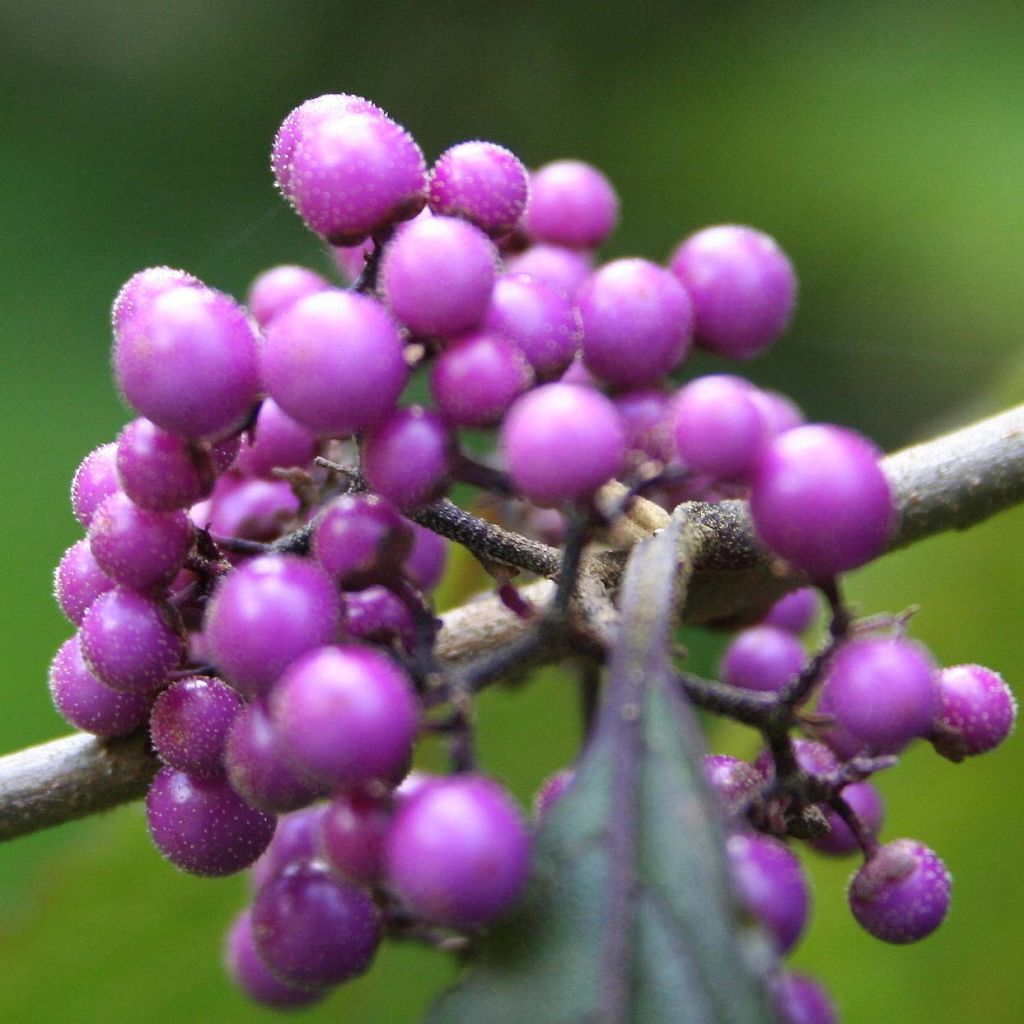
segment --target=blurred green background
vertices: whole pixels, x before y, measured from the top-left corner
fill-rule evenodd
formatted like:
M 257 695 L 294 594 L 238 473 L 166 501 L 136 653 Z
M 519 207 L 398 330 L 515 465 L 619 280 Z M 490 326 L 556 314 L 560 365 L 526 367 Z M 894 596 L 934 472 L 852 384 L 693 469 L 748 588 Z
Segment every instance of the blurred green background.
M 11 750 L 64 733 L 45 692 L 46 663 L 70 630 L 50 600 L 51 567 L 79 534 L 65 496 L 72 471 L 89 449 L 112 438 L 126 418 L 108 378 L 108 305 L 121 282 L 142 266 L 169 262 L 239 295 L 265 265 L 294 259 L 324 268 L 319 246 L 274 194 L 266 160 L 275 126 L 300 100 L 327 91 L 353 91 L 374 98 L 412 131 L 431 159 L 452 142 L 480 136 L 507 144 L 531 164 L 574 154 L 600 164 L 620 189 L 624 221 L 608 252 L 664 258 L 680 237 L 707 222 L 748 221 L 774 234 L 793 257 L 802 280 L 801 308 L 789 338 L 748 372 L 794 396 L 811 416 L 856 425 L 890 448 L 1022 398 L 1024 170 L 1024 19 L 1017 3 L 697 3 L 438 5 L 177 0 L 0 2 L 0 241 L 0 311 L 5 582 L 1 632 L 7 639 L 0 749 Z M 0 848 L 0 1019 L 17 1024 L 54 1021 L 197 1022 L 271 1020 L 236 997 L 220 973 L 219 937 L 244 897 L 244 881 L 196 881 L 167 868 L 148 844 L 138 806 Z M 956 877 L 955 908 L 945 928 L 917 948 L 889 948 L 862 935 L 844 909 L 848 865 L 813 861 L 818 910 L 796 962 L 824 978 L 848 1021 L 1018 1022 L 1024 993 L 1020 962 L 1024 894 L 1020 739 L 977 763 L 953 767 L 921 749 L 881 783 L 891 805 L 886 836 L 914 835 L 940 850 Z M 1024 676 L 1024 633 L 1019 629 L 1024 513 L 1013 511 L 963 536 L 947 536 L 882 561 L 853 580 L 850 591 L 868 612 L 922 604 L 913 629 L 946 662 L 976 660 L 1002 671 L 1015 686 Z M 539 779 L 571 757 L 577 738 L 575 707 L 564 681 L 553 675 L 516 694 L 489 694 L 481 703 L 483 760 L 526 800 Z M 387 948 L 370 974 L 306 1016 L 309 1021 L 411 1022 L 451 972 L 431 953 Z M 720 640 L 695 640 L 697 667 L 710 668 Z M 729 740 L 751 752 L 752 736 Z

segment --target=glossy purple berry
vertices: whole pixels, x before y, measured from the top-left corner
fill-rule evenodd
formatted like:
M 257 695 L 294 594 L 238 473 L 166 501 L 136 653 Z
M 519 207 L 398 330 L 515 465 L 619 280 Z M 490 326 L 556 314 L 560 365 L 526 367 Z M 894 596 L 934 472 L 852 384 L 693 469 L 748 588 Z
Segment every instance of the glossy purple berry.
M 50 693 L 57 711 L 74 727 L 104 737 L 113 737 L 127 735 L 144 724 L 149 714 L 150 701 L 147 695 L 140 693 L 119 693 L 100 683 L 89 670 L 81 654 L 78 637 L 74 636 L 66 641 L 59 649 L 50 667 L 49 680 Z
M 219 480 L 203 515 L 196 520 L 196 510 L 204 506 L 194 506 L 189 515 L 200 526 L 218 535 L 246 540 L 267 542 L 276 539 L 295 518 L 299 511 L 300 502 L 288 481 L 279 479 L 246 478 L 231 472 Z
M 343 495 L 328 506 L 316 520 L 312 537 L 312 551 L 321 566 L 342 588 L 357 589 L 397 580 L 412 547 L 413 539 L 408 523 L 391 503 L 375 495 Z
M 333 288 L 331 283 L 321 275 L 310 269 L 302 266 L 286 264 L 273 267 L 265 271 L 255 278 L 250 287 L 246 303 L 248 309 L 262 329 L 273 319 L 303 297 Z
M 114 586 L 114 582 L 103 571 L 91 553 L 87 539 L 83 539 L 68 548 L 62 557 L 55 572 L 54 587 L 55 598 L 61 610 L 72 623 L 80 625 L 87 609 L 95 599 Z
M 430 591 L 437 587 L 443 576 L 447 559 L 448 546 L 444 538 L 423 526 L 410 521 L 413 537 L 413 547 L 405 565 L 405 573 L 409 580 L 421 591 Z
M 140 508 L 124 492 L 116 492 L 106 499 L 94 512 L 88 531 L 90 550 L 100 568 L 117 584 L 137 590 L 149 590 L 163 586 L 175 576 L 182 566 L 192 542 L 192 530 L 187 516 L 181 511 L 162 513 Z
M 758 769 L 743 760 L 727 755 L 705 755 L 702 762 L 705 779 L 730 813 L 737 811 L 763 786 L 765 779 Z
M 257 331 L 243 309 L 230 297 L 211 289 L 182 286 L 160 293 L 116 334 L 113 356 L 115 375 L 128 404 L 164 430 L 192 439 L 220 439 L 242 426 L 258 397 L 260 386 Z
M 477 331 L 461 337 L 448 344 L 434 362 L 430 380 L 431 392 L 437 407 L 449 423 L 462 427 L 484 427 L 498 422 L 511 403 L 533 383 L 534 373 L 522 350 L 506 337 L 491 331 Z
M 121 488 L 137 506 L 156 512 L 170 512 L 189 507 L 209 494 L 213 487 L 216 471 L 211 451 L 205 443 L 191 441 L 162 429 L 145 418 L 138 418 L 129 423 L 122 431 L 117 440 L 117 472 Z
M 89 668 L 102 683 L 119 692 L 149 692 L 161 686 L 181 661 L 185 646 L 177 617 L 169 607 L 135 591 L 116 587 L 98 597 L 85 613 L 79 634 L 82 653 Z
M 245 995 L 258 1004 L 273 1009 L 284 1010 L 309 1006 L 325 998 L 326 990 L 308 989 L 286 984 L 273 975 L 259 956 L 253 941 L 250 910 L 246 909 L 239 914 L 228 933 L 225 944 L 224 959 L 225 969 L 232 980 Z
M 301 299 L 278 317 L 268 327 L 262 354 L 262 369 L 267 392 L 287 414 L 321 435 L 344 436 L 365 429 L 385 417 L 395 404 L 409 376 L 397 325 L 378 301 L 370 296 L 330 289 Z
M 918 643 L 898 636 L 863 636 L 845 643 L 831 660 L 821 692 L 819 711 L 834 717 L 840 729 L 852 734 L 864 747 L 881 754 L 898 753 L 913 739 L 929 733 L 938 702 L 935 680 L 936 667 L 928 651 Z
M 722 682 L 745 689 L 766 692 L 778 692 L 789 682 L 798 676 L 806 660 L 806 654 L 800 642 L 793 634 L 775 627 L 762 625 L 748 628 L 736 634 L 723 655 L 720 671 Z
M 276 820 L 274 816 L 251 807 L 235 792 L 225 778 L 203 779 L 194 777 L 168 766 L 161 769 L 151 785 L 146 800 L 147 819 L 151 838 L 163 856 L 184 871 L 201 876 L 222 876 L 232 874 L 249 866 L 263 853 L 273 836 Z
M 1014 726 L 1018 706 L 1012 693 L 999 674 L 979 665 L 959 665 L 943 669 L 937 674 L 938 706 L 936 716 L 937 745 L 943 754 L 976 755 L 991 750 L 1008 737 Z
M 439 157 L 430 174 L 428 200 L 431 210 L 436 214 L 460 217 L 473 223 L 494 239 L 506 234 L 516 226 L 525 208 L 529 192 L 528 174 L 520 160 L 508 149 L 490 142 L 473 141 L 458 144 L 448 149 Z
M 556 772 L 544 780 L 534 796 L 533 803 L 534 816 L 539 821 L 543 819 L 561 798 L 575 777 L 575 769 L 567 768 Z
M 250 873 L 250 880 L 253 891 L 258 891 L 292 864 L 306 862 L 316 859 L 320 856 L 319 849 L 322 824 L 327 805 L 320 803 L 280 815 L 274 836 L 266 850 L 252 866 Z
M 771 980 L 771 990 L 779 1024 L 838 1024 L 839 1020 L 834 1005 L 822 985 L 808 976 L 792 972 L 781 972 Z
M 799 860 L 794 853 L 777 840 L 767 836 L 742 833 L 729 836 L 726 847 L 733 878 L 741 900 L 750 912 L 766 929 L 774 942 L 778 955 L 785 955 L 796 944 L 808 917 L 810 894 Z
M 894 944 L 912 943 L 926 937 L 941 924 L 949 908 L 951 891 L 951 877 L 943 862 L 931 849 L 912 839 L 899 839 L 881 846 L 850 880 L 848 897 L 852 912 L 859 924 L 875 937 Z
M 252 933 L 259 956 L 274 976 L 288 984 L 315 989 L 339 984 L 363 973 L 372 962 L 381 938 L 379 914 L 371 897 L 362 889 L 335 876 L 321 862 L 297 863 L 287 868 L 260 890 L 252 906 Z
M 744 359 L 756 355 L 772 344 L 788 327 L 795 306 L 797 281 L 790 261 L 772 238 L 750 227 L 723 225 L 703 229 L 684 241 L 669 261 L 672 271 L 685 285 L 693 303 L 697 344 L 718 354 L 736 359 Z
M 559 160 L 541 167 L 532 174 L 530 199 L 524 218 L 524 226 L 531 239 L 575 248 L 590 249 L 601 245 L 614 229 L 618 215 L 618 198 L 611 183 L 604 174 L 589 164 L 574 160 Z
M 112 325 L 115 333 L 123 330 L 129 320 L 146 307 L 156 296 L 175 287 L 186 286 L 201 288 L 205 287 L 201 281 L 187 272 L 165 266 L 159 266 L 138 271 L 122 286 L 114 300 L 112 311 Z
M 289 665 L 270 697 L 271 716 L 283 746 L 294 764 L 311 778 L 333 789 L 360 788 L 379 781 L 397 783 L 409 769 L 418 723 L 418 706 L 410 679 L 394 660 L 374 648 L 354 645 L 320 647 L 307 653 Z
M 774 437 L 807 422 L 802 412 L 793 401 L 783 394 L 769 389 L 752 388 L 751 397 L 759 409 L 766 425 L 769 437 Z
M 688 383 L 675 396 L 673 407 L 675 444 L 682 460 L 689 468 L 720 480 L 747 480 L 755 469 L 762 446 L 768 439 L 766 424 L 752 396 L 754 389 L 747 381 L 734 376 L 717 374 L 699 378 Z
M 93 513 L 104 500 L 119 489 L 119 484 L 116 465 L 117 445 L 112 442 L 96 448 L 86 456 L 77 469 L 73 478 L 71 488 L 71 501 L 74 514 L 83 527 L 88 529 Z
M 372 586 L 361 590 L 345 594 L 346 611 L 344 629 L 353 639 L 389 647 L 397 643 L 409 651 L 414 648 L 416 636 L 416 624 L 409 606 L 385 586 Z
M 387 843 L 388 879 L 401 900 L 414 913 L 434 922 L 465 928 L 488 923 L 504 915 L 520 896 L 530 868 L 530 836 L 519 809 L 501 786 L 489 779 L 468 774 L 431 783 L 399 806 Z
M 827 424 L 812 424 L 788 430 L 762 449 L 751 485 L 750 506 L 755 528 L 766 544 L 788 561 L 817 579 L 826 579 L 869 562 L 885 550 L 894 519 L 892 491 L 879 463 L 881 453 L 866 439 L 853 431 Z
M 447 489 L 455 450 L 454 437 L 451 429 L 437 413 L 417 406 L 398 409 L 365 435 L 362 451 L 362 472 L 372 489 L 404 511 L 413 509 L 441 497 Z
M 871 782 L 863 781 L 847 785 L 840 791 L 840 795 L 858 816 L 870 835 L 878 837 L 884 818 L 884 803 L 880 794 Z M 825 805 L 820 805 L 830 828 L 829 834 L 809 839 L 810 845 L 819 852 L 832 856 L 843 856 L 859 851 L 860 845 L 852 830 L 835 811 Z
M 517 254 L 506 259 L 506 269 L 511 276 L 523 274 L 558 287 L 571 297 L 592 271 L 592 259 L 588 253 L 567 247 L 538 243 Z
M 667 270 L 645 259 L 618 259 L 601 267 L 579 288 L 576 299 L 583 325 L 583 359 L 587 369 L 615 389 L 626 390 L 654 385 L 679 365 L 690 350 L 692 338 L 692 316 L 690 301 L 684 288 Z
M 319 847 L 325 860 L 338 875 L 359 885 L 372 886 L 380 881 L 383 874 L 385 843 L 392 822 L 392 810 L 390 801 L 359 794 L 342 794 L 335 797 L 328 806 L 322 818 L 319 840 Z
M 541 506 L 552 506 L 589 497 L 602 485 L 617 475 L 625 465 L 626 437 L 621 418 L 613 403 L 599 392 L 580 386 L 558 382 L 541 386 L 518 399 L 510 409 L 501 426 L 500 444 L 515 486 L 527 499 Z
M 450 336 L 471 330 L 481 323 L 495 283 L 498 255 L 494 245 L 480 229 L 465 221 L 453 217 L 425 216 L 403 225 L 386 245 L 380 267 L 380 286 L 386 302 L 396 317 L 415 334 L 423 336 Z
M 235 570 L 220 584 L 207 608 L 204 629 L 218 667 L 228 682 L 249 698 L 265 694 L 288 665 L 303 653 L 331 641 L 339 627 L 340 611 L 335 589 L 327 575 L 313 562 L 295 556 L 269 555 L 251 560 Z
M 819 600 L 817 591 L 812 587 L 803 587 L 786 595 L 774 604 L 768 614 L 762 621 L 762 625 L 770 625 L 798 635 L 807 631 L 813 623 L 819 612 Z
M 175 682 L 157 697 L 150 719 L 150 733 L 153 745 L 164 762 L 191 775 L 211 778 L 223 775 L 225 741 L 232 723 L 242 706 L 241 699 L 235 690 L 218 680 L 200 675 Z
M 315 432 L 289 415 L 271 398 L 266 398 L 262 403 L 255 424 L 244 441 L 236 461 L 236 469 L 245 475 L 270 477 L 277 468 L 305 467 L 311 464 L 319 449 L 319 442 Z

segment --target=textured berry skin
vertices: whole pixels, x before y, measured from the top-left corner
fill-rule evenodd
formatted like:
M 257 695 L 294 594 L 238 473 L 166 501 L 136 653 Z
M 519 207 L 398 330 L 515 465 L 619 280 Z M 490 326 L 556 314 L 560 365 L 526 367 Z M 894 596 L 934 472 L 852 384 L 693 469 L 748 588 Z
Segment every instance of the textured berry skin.
M 524 274 L 505 274 L 497 279 L 484 319 L 484 327 L 513 341 L 526 357 L 541 382 L 557 379 L 566 369 L 579 352 L 583 337 L 583 328 L 580 314 L 567 293 L 556 285 Z
M 728 375 L 710 375 L 692 381 L 679 390 L 673 403 L 675 443 L 680 456 L 686 465 L 695 470 L 721 480 L 746 480 L 754 470 L 762 446 L 768 438 L 766 424 L 752 396 L 754 389 L 746 380 Z
M 697 344 L 720 355 L 736 359 L 750 358 L 771 345 L 787 329 L 795 306 L 797 286 L 795 274 L 788 258 L 772 238 L 749 227 L 724 225 L 704 229 L 684 241 L 670 259 L 671 270 L 685 285 L 694 305 Z
M 344 495 L 332 503 L 317 519 L 312 536 L 312 550 L 321 567 L 343 588 L 359 589 L 397 579 L 412 547 L 413 538 L 407 522 L 391 503 L 375 495 Z
M 122 286 L 114 300 L 112 311 L 112 324 L 115 334 L 123 329 L 129 320 L 148 305 L 154 298 L 163 292 L 179 286 L 205 287 L 201 281 L 187 272 L 164 266 L 159 266 L 138 271 Z
M 185 649 L 177 618 L 169 607 L 134 591 L 116 587 L 97 598 L 85 613 L 79 634 L 82 653 L 88 667 L 102 683 L 119 692 L 149 692 L 161 686 L 180 662 Z
M 257 892 L 289 866 L 294 863 L 307 862 L 317 858 L 323 818 L 326 811 L 326 804 L 319 804 L 279 816 L 274 836 L 266 850 L 252 866 L 250 876 L 252 891 Z
M 409 375 L 396 323 L 374 297 L 332 289 L 301 299 L 276 318 L 268 327 L 262 354 L 262 372 L 268 393 L 288 415 L 318 433 L 329 436 L 341 436 L 365 429 L 386 416 L 396 403 Z
M 806 654 L 800 642 L 793 634 L 775 627 L 762 625 L 748 628 L 737 634 L 728 647 L 722 659 L 721 676 L 723 682 L 746 689 L 767 692 L 777 692 L 798 675 L 806 660 Z
M 534 816 L 538 821 L 543 819 L 560 799 L 573 780 L 575 773 L 574 769 L 568 768 L 560 770 L 544 780 L 534 796 L 533 803 Z
M 808 887 L 798 858 L 779 841 L 766 836 L 751 834 L 736 834 L 727 839 L 727 854 L 738 893 L 751 914 L 763 925 L 774 940 L 777 952 L 781 957 L 794 947 L 807 921 L 810 900 Z
M 993 749 L 1009 736 L 1015 723 L 1017 704 L 1008 686 L 997 673 L 978 665 L 959 665 L 943 669 L 936 677 L 938 693 L 937 727 L 944 733 L 940 748 L 946 754 L 946 746 L 953 752 L 962 755 L 976 755 Z
M 755 528 L 764 542 L 781 556 L 816 579 L 824 579 L 867 563 L 885 550 L 894 518 L 892 493 L 879 463 L 881 453 L 866 439 L 853 431 L 826 424 L 814 424 L 790 429 L 763 448 L 751 483 L 750 506 Z
M 731 813 L 735 811 L 764 784 L 764 776 L 753 766 L 737 758 L 727 755 L 705 755 L 702 764 L 705 777 L 708 783 L 722 801 L 727 810 Z
M 417 406 L 397 410 L 365 436 L 362 452 L 362 471 L 372 489 L 404 511 L 412 509 L 441 497 L 447 489 L 454 451 L 454 438 L 451 429 L 437 413 Z
M 771 625 L 798 635 L 803 633 L 810 628 L 819 612 L 819 602 L 817 591 L 810 587 L 804 587 L 790 593 L 777 601 L 763 621 L 762 625 Z
M 396 783 L 408 772 L 418 723 L 418 707 L 409 677 L 391 658 L 373 648 L 355 645 L 320 647 L 291 663 L 270 697 L 271 717 L 290 759 L 301 771 L 327 787 L 339 789 L 360 788 L 376 781 Z
M 916 942 L 930 934 L 943 922 L 950 904 L 951 878 L 943 862 L 932 850 L 915 840 L 898 839 L 880 847 L 872 858 L 859 869 L 850 881 L 848 897 L 852 912 L 859 924 L 875 937 L 890 943 L 901 944 Z
M 253 429 L 244 440 L 236 461 L 237 470 L 246 475 L 271 477 L 275 468 L 304 467 L 312 462 L 320 446 L 315 432 L 288 415 L 271 397 L 263 401 Z
M 592 260 L 588 253 L 566 247 L 540 243 L 531 246 L 517 255 L 507 258 L 506 265 L 508 273 L 514 275 L 524 274 L 561 288 L 568 296 L 573 296 L 592 271 Z
M 166 431 L 193 439 L 221 439 L 242 425 L 256 402 L 260 386 L 257 332 L 243 309 L 228 296 L 210 289 L 181 286 L 160 293 L 116 334 L 113 356 L 115 376 L 128 404 Z
M 388 879 L 400 898 L 413 912 L 438 923 L 464 927 L 488 923 L 504 915 L 517 900 L 527 879 L 530 863 L 530 837 L 519 809 L 500 785 L 483 777 L 464 775 L 431 783 L 399 806 L 387 843 Z
M 224 956 L 225 969 L 235 984 L 253 1001 L 268 1008 L 284 1010 L 312 1005 L 325 997 L 326 990 L 305 989 L 286 984 L 275 977 L 260 958 L 253 941 L 250 910 L 246 909 L 236 919 L 226 937 Z
M 87 529 L 97 507 L 119 488 L 116 465 L 117 447 L 116 443 L 108 443 L 90 452 L 78 467 L 73 478 L 71 488 L 71 501 L 74 514 L 83 527 Z
M 143 693 L 118 693 L 98 681 L 89 670 L 82 657 L 77 636 L 69 639 L 60 647 L 50 667 L 49 678 L 50 693 L 57 711 L 74 727 L 104 737 L 113 737 L 127 735 L 144 724 L 149 716 L 150 699 Z
M 771 982 L 771 990 L 780 1024 L 839 1024 L 839 1019 L 831 1000 L 822 985 L 808 976 L 791 972 L 782 972 L 774 977 Z
M 207 496 L 213 488 L 215 473 L 214 463 L 208 446 L 187 440 L 160 428 L 145 418 L 138 418 L 124 427 L 117 441 L 117 471 L 120 487 L 137 506 L 156 512 L 169 512 L 187 507 Z
M 150 786 L 146 801 L 147 819 L 151 838 L 163 856 L 184 871 L 201 876 L 222 876 L 232 874 L 249 866 L 261 855 L 271 841 L 276 823 L 275 817 L 249 806 L 231 787 L 225 779 L 199 779 L 170 767 L 163 767 Z
M 400 228 L 386 245 L 379 272 L 380 286 L 386 302 L 396 317 L 415 334 L 423 336 L 450 336 L 471 330 L 481 323 L 497 276 L 498 254 L 493 244 L 480 229 L 465 221 L 450 217 L 420 217 Z
M 839 794 L 858 816 L 873 836 L 879 835 L 884 818 L 884 803 L 876 788 L 867 780 L 845 786 Z M 810 839 L 809 843 L 818 852 L 832 856 L 842 856 L 855 853 L 860 847 L 853 833 L 843 820 L 828 806 L 819 805 L 824 813 L 831 830 L 827 835 Z
M 323 815 L 319 837 L 319 847 L 325 860 L 338 875 L 358 885 L 371 886 L 379 882 L 383 875 L 385 842 L 391 824 L 392 814 L 390 802 L 356 794 L 343 795 L 334 798 Z
M 250 287 L 246 303 L 250 312 L 261 328 L 265 328 L 269 322 L 300 299 L 333 287 L 325 278 L 308 268 L 296 265 L 280 265 L 266 270 L 254 279 Z
M 453 340 L 435 360 L 430 380 L 431 392 L 438 408 L 448 421 L 456 426 L 481 427 L 497 423 L 511 403 L 533 383 L 534 373 L 522 350 L 505 336 L 489 331 L 477 331 Z
M 114 583 L 102 570 L 91 553 L 87 539 L 83 539 L 68 548 L 57 567 L 54 582 L 55 597 L 61 610 L 72 623 L 79 626 L 89 606 L 100 595 L 113 587 Z
M 618 215 L 618 198 L 612 185 L 604 174 L 589 164 L 574 160 L 559 160 L 543 166 L 532 174 L 530 199 L 524 218 L 524 225 L 532 240 L 583 249 L 595 248 L 603 243 L 615 227 Z
M 525 208 L 529 193 L 528 173 L 517 157 L 506 148 L 490 142 L 472 141 L 455 145 L 444 152 L 437 160 L 431 172 L 428 197 L 429 206 L 434 213 L 459 217 L 470 221 L 494 239 L 506 234 L 516 226 Z
M 918 643 L 898 637 L 868 636 L 854 639 L 843 645 L 833 658 L 822 691 L 818 710 L 834 716 L 841 729 L 847 731 L 876 753 L 897 753 L 915 737 L 928 735 L 938 702 L 935 678 L 936 667 L 927 650 Z
M 576 299 L 583 325 L 583 358 L 588 370 L 617 390 L 627 390 L 656 384 L 679 364 L 689 352 L 692 340 L 692 310 L 685 288 L 668 271 L 645 259 L 617 259 L 598 269 L 578 290 Z
M 314 862 L 293 864 L 263 887 L 256 897 L 252 909 L 252 933 L 259 956 L 276 977 L 288 984 L 306 988 L 321 988 L 338 984 L 363 973 L 372 961 L 380 941 L 380 923 L 377 908 L 365 891 L 330 874 L 325 865 Z
M 312 562 L 293 556 L 273 556 L 257 557 L 237 569 L 221 583 L 207 607 L 204 629 L 217 665 L 228 681 L 245 696 L 252 697 L 266 693 L 289 663 L 301 654 L 332 640 L 339 625 L 340 610 L 334 586 L 324 572 Z
M 175 682 L 157 697 L 150 719 L 150 734 L 154 746 L 164 762 L 191 775 L 209 778 L 224 775 L 223 758 L 227 733 L 242 704 L 240 697 L 233 689 L 216 679 L 197 676 Z
M 622 470 L 626 455 L 626 435 L 618 410 L 608 398 L 589 388 L 559 382 L 541 386 L 518 399 L 509 410 L 500 428 L 500 443 L 508 469 L 518 490 L 534 504 L 551 507 L 569 501 L 586 498 Z M 570 452 L 574 455 L 571 461 L 565 457 Z

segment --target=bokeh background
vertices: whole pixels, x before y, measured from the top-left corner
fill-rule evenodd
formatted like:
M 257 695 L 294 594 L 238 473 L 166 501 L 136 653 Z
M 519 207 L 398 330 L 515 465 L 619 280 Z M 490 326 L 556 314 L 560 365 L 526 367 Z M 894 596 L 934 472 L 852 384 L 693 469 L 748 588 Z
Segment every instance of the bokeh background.
M 277 261 L 327 267 L 317 244 L 274 193 L 266 160 L 275 126 L 298 101 L 329 90 L 371 96 L 413 131 L 431 159 L 452 142 L 480 136 L 507 144 L 532 165 L 570 154 L 597 162 L 618 185 L 624 220 L 607 253 L 665 258 L 676 241 L 699 225 L 748 221 L 777 236 L 802 276 L 801 307 L 789 338 L 748 370 L 755 380 L 790 392 L 811 416 L 852 424 L 891 448 L 1023 398 L 1024 250 L 1024 23 L 1018 3 L 656 3 L 372 4 L 332 2 L 0 0 L 0 344 L 2 348 L 3 670 L 0 749 L 7 751 L 64 733 L 44 688 L 48 660 L 70 630 L 50 600 L 51 567 L 79 534 L 67 502 L 68 479 L 84 454 L 113 437 L 127 417 L 108 379 L 108 306 L 120 283 L 139 267 L 169 262 L 241 296 L 254 273 Z M 17 1024 L 54 1021 L 193 1022 L 270 1020 L 233 994 L 218 965 L 221 933 L 244 898 L 244 880 L 193 880 L 166 867 L 147 841 L 139 806 L 0 847 L 0 1019 Z M 813 860 L 817 913 L 795 962 L 824 978 L 848 1021 L 1017 1022 L 1021 1004 L 1023 745 L 1018 738 L 980 762 L 953 767 L 922 748 L 881 783 L 891 807 L 886 836 L 914 835 L 940 850 L 955 874 L 955 907 L 945 928 L 916 948 L 889 948 L 861 934 L 844 908 L 848 865 Z M 979 660 L 1024 687 L 1024 632 L 1020 629 L 1024 512 L 1009 512 L 964 536 L 947 536 L 883 560 L 851 581 L 851 594 L 869 612 L 921 604 L 913 629 L 945 663 Z M 526 801 L 539 779 L 571 757 L 578 738 L 574 704 L 564 680 L 550 674 L 527 689 L 481 700 L 483 760 Z M 307 1015 L 309 1021 L 411 1022 L 451 972 L 434 954 L 387 947 L 371 973 Z M 691 637 L 698 668 L 711 669 L 720 640 Z M 470 585 L 457 569 L 446 585 L 451 596 Z M 753 737 L 731 735 L 730 744 L 753 752 Z

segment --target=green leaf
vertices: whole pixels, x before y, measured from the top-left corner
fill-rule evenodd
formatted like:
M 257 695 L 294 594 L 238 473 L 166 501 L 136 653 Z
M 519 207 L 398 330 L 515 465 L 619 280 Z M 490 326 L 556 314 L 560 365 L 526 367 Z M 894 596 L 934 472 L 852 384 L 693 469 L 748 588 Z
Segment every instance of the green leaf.
M 612 652 L 607 691 L 596 732 L 582 760 L 575 781 L 547 818 L 538 836 L 532 881 L 518 911 L 492 931 L 476 964 L 458 986 L 441 996 L 427 1016 L 427 1024 L 464 1024 L 469 1021 L 508 1024 L 763 1024 L 773 1021 L 760 971 L 771 961 L 762 937 L 740 916 L 728 886 L 719 813 L 707 794 L 701 772 L 702 740 L 690 709 L 675 687 L 668 653 L 685 539 L 685 525 L 678 520 L 632 554 L 623 585 L 619 634 Z

